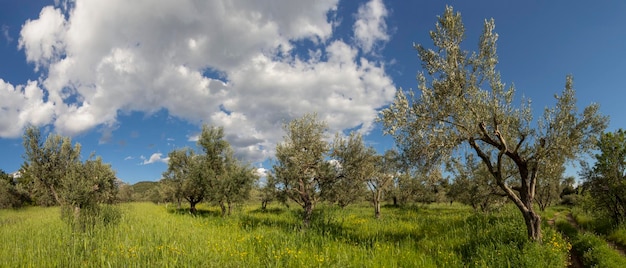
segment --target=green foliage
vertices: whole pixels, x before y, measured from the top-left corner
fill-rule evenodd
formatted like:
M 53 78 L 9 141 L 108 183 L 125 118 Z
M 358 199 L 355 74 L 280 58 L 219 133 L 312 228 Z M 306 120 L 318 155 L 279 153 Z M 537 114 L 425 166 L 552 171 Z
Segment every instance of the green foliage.
M 159 189 L 160 185 L 159 182 L 151 181 L 142 181 L 136 183 L 132 185 L 123 183 L 119 186 L 119 200 L 123 202 L 130 201 L 153 201 L 158 202 L 163 201 Z M 130 197 L 127 196 L 130 195 Z
M 157 187 L 158 187 L 158 182 L 150 181 L 142 181 L 136 183 L 132 185 L 132 189 L 134 193 L 135 194 L 142 195 L 146 195 L 148 191 L 150 191 Z
M 617 252 L 608 246 L 605 240 L 591 233 L 582 233 L 573 238 L 573 248 L 582 258 L 583 264 L 586 267 L 622 267 L 626 265 L 626 259 Z
M 83 232 L 89 232 L 95 229 L 117 224 L 122 217 L 122 211 L 116 206 L 105 204 L 90 204 L 90 205 L 82 208 L 67 206 L 61 206 L 61 217 L 73 230 Z
M 626 225 L 622 224 L 615 228 L 614 229 L 606 238 L 621 246 L 622 247 L 626 247 Z
M 374 175 L 376 171 L 375 162 L 376 151 L 371 147 L 366 147 L 363 142 L 361 134 L 353 132 L 346 138 L 342 138 L 338 133 L 332 145 L 330 157 L 336 161 L 336 167 L 338 173 L 337 178 L 329 192 L 327 199 L 334 203 L 337 203 L 340 207 L 344 207 L 352 203 L 362 200 L 366 194 L 366 181 L 371 178 L 378 177 Z
M 121 181 L 116 181 L 118 190 L 115 199 L 118 202 L 129 202 L 134 201 L 134 196 L 133 198 L 134 193 L 132 185 L 125 183 Z
M 598 231 L 607 232 L 600 227 L 602 224 L 595 219 L 584 213 L 578 208 L 573 208 L 572 213 L 579 227 L 584 229 L 580 231 L 565 218 L 560 218 L 556 220 L 555 224 L 558 230 L 566 236 L 572 245 L 572 251 L 579 257 L 584 267 L 623 267 L 626 263 L 626 259 L 615 250 L 610 247 L 605 239 L 593 232 L 598 233 Z M 611 239 L 611 235 L 607 238 Z
M 121 267 L 129 266 L 150 267 L 548 267 L 564 267 L 567 255 L 563 250 L 564 241 L 559 235 L 548 229 L 545 234 L 546 240 L 558 243 L 531 244 L 517 226 L 521 223 L 509 206 L 500 213 L 475 215 L 469 207 L 443 204 L 434 204 L 420 207 L 390 208 L 384 218 L 377 220 L 371 217 L 371 208 L 366 205 L 355 205 L 340 210 L 322 206 L 307 232 L 297 232 L 300 225 L 299 211 L 271 205 L 265 213 L 250 206 L 228 218 L 219 217 L 219 208 L 199 204 L 197 216 L 173 213 L 174 209 L 147 203 L 120 204 L 125 212 L 117 224 L 89 230 L 85 233 L 75 233 L 58 219 L 59 209 L 33 207 L 22 210 L 0 210 L 0 267 Z
M 315 205 L 319 202 L 321 198 L 332 186 L 335 176 L 334 167 L 324 158 L 328 155 L 329 147 L 325 133 L 326 123 L 318 120 L 316 114 L 307 114 L 302 117 L 295 119 L 283 126 L 286 133 L 285 140 L 276 146 L 276 155 L 277 161 L 273 168 L 275 176 L 284 194 L 291 200 L 298 204 L 304 209 L 303 222 L 305 227 L 309 225 Z
M 414 178 L 408 172 L 404 172 L 393 178 L 391 184 L 388 188 L 384 193 L 388 200 L 392 202 L 393 206 L 400 206 L 409 204 L 411 202 L 415 202 L 420 190 L 421 185 L 420 185 L 418 180 Z
M 254 168 L 239 162 L 230 155 L 226 163 L 226 172 L 222 176 L 218 176 L 217 184 L 212 187 L 216 187 L 211 191 L 212 199 L 216 201 L 222 208 L 222 215 L 231 214 L 232 208 L 235 204 L 241 204 L 250 198 L 250 192 L 258 178 L 254 171 Z
M 471 154 L 466 156 L 464 163 L 457 160 L 450 161 L 447 168 L 454 176 L 454 180 L 450 186 L 447 193 L 448 197 L 455 201 L 471 206 L 476 210 L 480 210 L 484 212 L 500 207 L 506 202 L 506 196 L 498 186 L 495 180 L 482 162 L 478 161 Z
M 266 179 L 264 184 L 260 186 L 260 197 L 262 204 L 261 210 L 266 210 L 268 204 L 273 201 L 276 200 L 288 206 L 288 199 L 284 191 L 277 189 L 279 182 L 273 174 L 268 172 Z
M 192 213 L 195 213 L 196 208 L 196 204 L 202 202 L 207 194 L 208 190 L 211 186 L 210 180 L 215 177 L 215 171 L 211 169 L 210 165 L 203 156 L 197 155 L 189 148 L 172 150 L 168 155 L 168 169 L 163 174 L 163 182 L 169 186 L 171 190 L 171 195 L 180 205 L 180 200 L 184 199 L 189 202 Z
M 391 187 L 394 181 L 398 176 L 400 168 L 400 162 L 398 153 L 394 150 L 388 150 L 382 155 L 378 155 L 372 160 L 374 164 L 374 173 L 366 179 L 367 187 L 370 192 L 370 198 L 375 210 L 375 217 L 379 218 L 381 213 L 380 210 L 381 202 L 383 201 L 384 195 Z
M 446 194 L 449 189 L 449 183 L 447 179 L 443 177 L 441 170 L 438 168 L 432 168 L 434 169 L 422 170 L 413 173 L 410 179 L 415 181 L 408 185 L 412 188 L 413 195 L 411 199 L 416 202 L 425 203 L 447 202 L 448 200 Z
M 25 179 L 27 184 L 32 184 L 34 189 L 33 193 L 33 198 L 39 205 L 62 205 L 64 200 L 61 192 L 66 176 L 71 173 L 73 169 L 80 165 L 80 154 L 81 146 L 77 143 L 73 148 L 70 138 L 54 134 L 50 134 L 44 142 L 39 129 L 34 127 L 28 127 L 25 131 L 23 138 L 23 142 L 25 150 L 24 158 L 25 162 L 21 170 Z
M 562 182 L 563 174 L 565 171 L 564 161 L 554 157 L 547 161 L 539 162 L 535 200 L 539 206 L 541 211 L 543 211 L 549 206 L 558 202 L 562 191 Z
M 592 168 L 584 164 L 581 174 L 585 179 L 585 188 L 589 189 L 594 209 L 602 213 L 616 224 L 626 222 L 626 131 L 621 129 L 613 132 L 603 133 L 597 145 L 600 153 L 595 155 L 596 162 Z
M 593 146 L 596 136 L 605 128 L 607 119 L 598 114 L 599 106 L 592 104 L 579 113 L 577 109 L 572 77 L 568 75 L 562 95 L 556 96 L 556 106 L 545 110 L 543 118 L 534 123 L 529 100 L 519 106 L 513 104 L 515 89 L 504 85 L 497 70 L 496 42 L 498 37 L 493 19 L 485 21 L 476 53 L 462 50 L 461 44 L 465 35 L 460 13 L 455 13 L 451 7 L 447 7 L 437 21 L 436 28 L 429 33 L 435 47 L 429 48 L 415 44 L 424 72 L 417 75 L 419 94 L 399 90 L 393 103 L 381 112 L 381 119 L 386 133 L 391 134 L 402 151 L 407 163 L 414 167 L 431 167 L 449 159 L 468 147 L 482 160 L 500 188 L 519 209 L 527 221 L 528 236 L 535 240 L 541 240 L 540 218 L 533 208 L 539 166 L 554 159 L 573 160 L 579 153 L 589 151 Z
M 106 203 L 110 204 L 114 202 L 117 191 L 117 186 L 115 173 L 108 164 L 103 163 L 100 157 L 92 158 L 82 163 L 76 163 L 63 178 L 61 184 L 60 198 L 62 204 L 80 208 L 89 206 L 100 203 Z
M 191 212 L 196 214 L 196 205 L 204 201 L 214 202 L 221 206 L 223 215 L 230 214 L 232 205 L 248 200 L 251 189 L 257 178 L 252 168 L 235 159 L 229 143 L 224 138 L 224 132 L 222 127 L 218 127 L 203 125 L 201 134 L 197 144 L 201 151 L 201 155 L 188 148 L 174 150 L 168 154 L 168 170 L 163 173 L 160 190 L 164 199 L 177 202 L 179 208 L 183 199 L 189 203 Z
M 29 197 L 27 192 L 23 189 L 22 185 L 17 182 L 17 179 L 14 179 L 11 175 L 6 173 L 2 170 L 0 170 L 0 209 L 5 208 L 18 208 L 24 205 L 29 201 Z
M 73 226 L 78 226 L 81 231 L 96 224 L 91 218 L 98 218 L 99 211 L 102 204 L 114 202 L 117 194 L 117 184 L 115 173 L 109 164 L 103 163 L 101 158 L 91 155 L 89 159 L 84 162 L 80 160 L 81 147 L 78 143 L 73 146 L 70 138 L 54 134 L 49 135 L 45 142 L 42 142 L 40 130 L 34 127 L 30 127 L 25 130 L 23 141 L 25 148 L 25 162 L 21 170 L 23 174 L 23 183 L 33 186 L 31 194 L 36 202 L 41 205 L 61 205 L 63 209 L 63 218 Z

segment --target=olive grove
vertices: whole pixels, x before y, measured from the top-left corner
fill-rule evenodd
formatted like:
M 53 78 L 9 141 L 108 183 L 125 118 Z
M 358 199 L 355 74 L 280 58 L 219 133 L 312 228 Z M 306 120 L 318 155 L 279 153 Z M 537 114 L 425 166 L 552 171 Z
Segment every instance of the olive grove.
M 543 117 L 534 121 L 529 99 L 518 105 L 514 105 L 514 86 L 505 87 L 496 68 L 497 63 L 496 42 L 499 36 L 494 32 L 495 24 L 493 19 L 485 21 L 476 53 L 464 50 L 461 45 L 466 33 L 459 13 L 454 11 L 452 7 L 446 7 L 444 13 L 438 17 L 435 29 L 429 33 L 434 46 L 429 48 L 419 44 L 415 45 L 424 72 L 418 74 L 418 92 L 398 90 L 394 102 L 380 113 L 386 134 L 392 135 L 400 148 L 406 161 L 416 166 L 425 167 L 433 166 L 464 151 L 473 151 L 484 164 L 498 186 L 517 207 L 524 218 L 529 239 L 541 242 L 541 218 L 533 206 L 538 179 L 540 163 L 558 156 L 568 161 L 575 159 L 580 153 L 589 151 L 595 144 L 596 137 L 605 128 L 607 119 L 598 113 L 599 106 L 595 104 L 586 107 L 579 113 L 576 102 L 572 76 L 566 76 L 564 89 L 560 95 L 556 95 L 556 106 L 545 109 Z M 510 167 L 514 170 L 515 176 L 506 176 L 511 172 Z

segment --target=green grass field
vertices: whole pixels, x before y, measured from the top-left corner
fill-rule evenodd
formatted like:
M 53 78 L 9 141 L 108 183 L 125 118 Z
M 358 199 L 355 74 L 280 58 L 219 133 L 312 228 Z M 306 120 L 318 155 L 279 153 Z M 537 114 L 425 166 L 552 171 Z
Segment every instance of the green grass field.
M 497 213 L 487 214 L 476 214 L 467 206 L 439 204 L 401 208 L 383 207 L 383 219 L 373 219 L 373 210 L 367 206 L 351 206 L 345 209 L 326 207 L 319 209 L 310 229 L 303 231 L 300 227 L 299 211 L 276 205 L 263 212 L 252 205 L 242 208 L 230 217 L 221 218 L 216 207 L 201 206 L 198 217 L 150 203 L 121 204 L 123 215 L 119 224 L 76 233 L 60 219 L 60 209 L 33 207 L 20 210 L 0 210 L 0 267 L 565 267 L 567 260 L 567 251 L 570 246 L 558 233 L 546 225 L 544 229 L 544 244 L 527 242 L 523 221 L 514 207 L 508 207 Z

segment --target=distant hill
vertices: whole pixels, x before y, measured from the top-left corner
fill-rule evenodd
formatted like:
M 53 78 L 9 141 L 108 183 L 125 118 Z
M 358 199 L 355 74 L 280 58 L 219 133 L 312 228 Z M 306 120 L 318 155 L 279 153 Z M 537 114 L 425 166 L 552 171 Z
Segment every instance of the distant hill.
M 133 193 L 139 196 L 146 196 L 147 193 L 158 186 L 158 182 L 152 181 L 142 181 L 136 183 L 132 185 Z

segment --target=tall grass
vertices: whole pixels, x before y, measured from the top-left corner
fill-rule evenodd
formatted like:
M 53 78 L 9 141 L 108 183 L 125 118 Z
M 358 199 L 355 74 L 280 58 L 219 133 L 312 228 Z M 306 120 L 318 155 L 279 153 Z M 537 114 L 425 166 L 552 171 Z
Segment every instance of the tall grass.
M 123 213 L 118 225 L 102 226 L 86 232 L 76 232 L 60 220 L 59 208 L 30 208 L 16 211 L 3 209 L 0 213 L 0 266 L 61 267 L 311 267 L 562 267 L 566 264 L 567 244 L 559 234 L 547 228 L 544 235 L 546 242 L 542 244 L 528 242 L 522 220 L 515 208 L 507 208 L 495 214 L 474 214 L 470 207 L 442 204 L 401 208 L 383 208 L 383 218 L 375 220 L 370 206 L 352 206 L 345 209 L 324 206 L 318 210 L 310 229 L 301 229 L 300 211 L 271 205 L 266 212 L 258 210 L 253 206 L 245 207 L 231 217 L 221 218 L 217 208 L 200 206 L 198 216 L 149 203 L 122 204 Z

